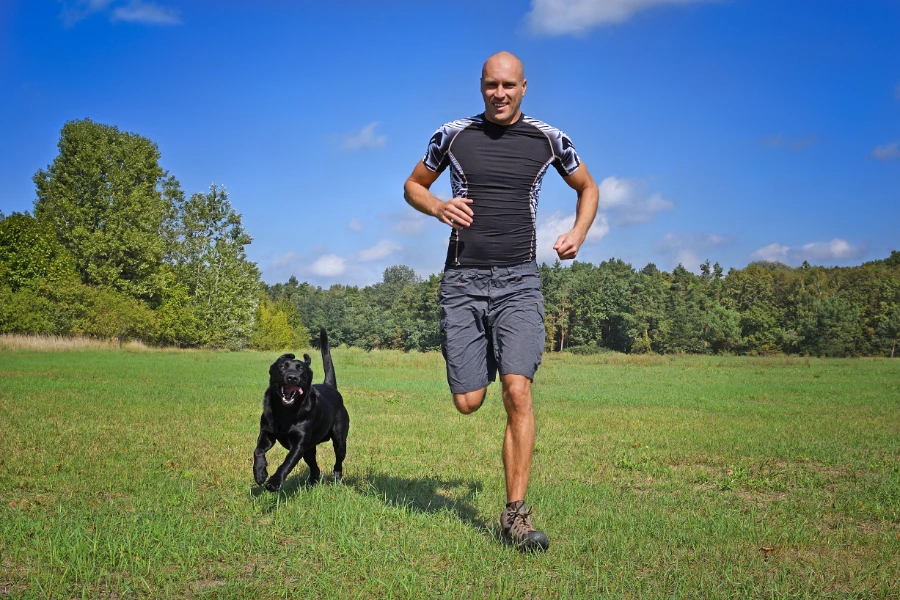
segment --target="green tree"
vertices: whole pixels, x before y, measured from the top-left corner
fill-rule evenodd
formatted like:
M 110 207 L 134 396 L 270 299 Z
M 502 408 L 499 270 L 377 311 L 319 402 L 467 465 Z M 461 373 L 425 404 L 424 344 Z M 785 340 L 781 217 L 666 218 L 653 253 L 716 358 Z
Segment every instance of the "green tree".
M 39 222 L 27 213 L 15 213 L 5 218 L 0 215 L 0 285 L 7 285 L 14 291 L 24 286 L 36 286 L 44 284 L 60 285 L 77 280 L 74 263 L 70 254 L 57 240 L 52 228 Z
M 62 129 L 58 145 L 59 153 L 47 170 L 38 170 L 33 179 L 36 186 L 35 218 L 51 225 L 59 242 L 71 253 L 82 282 L 111 288 L 136 298 L 155 300 L 161 288 L 157 276 L 162 263 L 164 242 L 161 232 L 170 204 L 167 194 L 177 187 L 177 182 L 160 167 L 158 147 L 147 138 L 86 119 L 67 122 Z
M 242 227 L 240 214 L 232 209 L 225 187 L 212 184 L 208 193 L 195 193 L 186 201 L 176 204 L 176 215 L 167 242 L 168 251 L 167 260 L 172 266 L 178 280 L 186 286 L 200 330 L 200 343 L 207 346 L 240 349 L 248 343 L 256 310 L 260 286 L 258 269 L 254 263 L 248 260 L 244 248 L 253 240 Z
M 885 344 L 890 346 L 890 357 L 894 359 L 897 346 L 900 341 L 900 306 L 884 317 L 877 329 L 877 333 L 879 337 Z

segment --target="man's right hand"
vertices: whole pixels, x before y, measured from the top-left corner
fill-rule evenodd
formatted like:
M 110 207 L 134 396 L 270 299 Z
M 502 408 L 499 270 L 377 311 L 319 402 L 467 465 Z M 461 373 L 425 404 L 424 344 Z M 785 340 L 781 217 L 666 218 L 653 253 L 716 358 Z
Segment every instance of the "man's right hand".
M 457 197 L 445 202 L 442 201 L 435 215 L 436 218 L 456 230 L 460 230 L 471 225 L 474 214 L 469 205 L 473 202 L 471 199 Z

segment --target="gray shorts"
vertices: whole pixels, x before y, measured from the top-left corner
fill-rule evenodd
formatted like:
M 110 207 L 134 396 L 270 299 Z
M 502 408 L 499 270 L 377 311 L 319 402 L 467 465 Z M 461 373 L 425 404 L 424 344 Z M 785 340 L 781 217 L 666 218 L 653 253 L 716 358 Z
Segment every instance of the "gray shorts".
M 497 369 L 502 375 L 517 374 L 533 379 L 541 360 L 545 339 L 543 298 L 540 289 L 540 278 L 537 266 L 534 262 L 510 267 L 474 268 L 446 268 L 440 286 L 439 302 L 441 311 L 442 352 L 446 360 L 448 382 L 452 393 L 464 393 L 481 389 L 496 379 Z

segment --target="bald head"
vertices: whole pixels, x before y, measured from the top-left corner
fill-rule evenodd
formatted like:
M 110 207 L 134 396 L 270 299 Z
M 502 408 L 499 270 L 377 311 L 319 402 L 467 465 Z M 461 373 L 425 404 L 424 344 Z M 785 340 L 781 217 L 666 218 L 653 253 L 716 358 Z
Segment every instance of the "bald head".
M 516 56 L 509 52 L 501 51 L 489 57 L 485 62 L 482 69 L 482 80 L 488 72 L 497 68 L 501 68 L 515 73 L 520 80 L 524 80 L 524 67 L 522 61 Z
M 516 122 L 520 116 L 520 105 L 525 94 L 527 82 L 524 77 L 524 70 L 522 62 L 514 55 L 508 52 L 500 52 L 487 59 L 483 66 L 480 84 L 482 94 L 485 105 L 485 116 L 487 120 L 500 125 L 510 125 Z

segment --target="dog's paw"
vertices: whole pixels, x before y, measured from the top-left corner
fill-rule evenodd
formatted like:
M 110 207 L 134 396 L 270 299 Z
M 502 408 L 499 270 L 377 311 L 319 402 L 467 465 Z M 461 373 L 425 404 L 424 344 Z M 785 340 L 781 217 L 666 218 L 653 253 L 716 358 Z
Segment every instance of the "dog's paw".
M 254 471 L 254 477 L 257 485 L 263 485 L 266 481 L 268 477 L 268 472 L 264 469 L 260 471 Z
M 272 477 L 266 482 L 264 487 L 268 490 L 272 492 L 276 492 L 280 490 L 282 486 L 283 481 L 274 477 Z
M 341 483 L 342 481 L 342 471 L 333 471 L 333 474 L 335 483 Z

